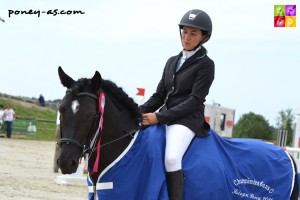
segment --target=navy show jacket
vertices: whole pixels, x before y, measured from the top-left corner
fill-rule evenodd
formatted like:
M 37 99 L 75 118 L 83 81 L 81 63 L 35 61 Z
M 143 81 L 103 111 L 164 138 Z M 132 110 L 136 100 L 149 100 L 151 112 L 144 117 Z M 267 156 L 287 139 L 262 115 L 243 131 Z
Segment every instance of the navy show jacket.
M 184 125 L 193 131 L 197 137 L 201 137 L 206 136 L 210 128 L 209 124 L 205 123 L 204 111 L 205 107 L 204 105 L 205 99 L 209 92 L 210 87 L 214 79 L 214 70 L 215 66 L 213 61 L 206 54 L 206 51 L 203 47 L 192 56 L 186 60 L 178 71 L 176 72 L 177 63 L 182 56 L 182 51 L 176 56 L 169 58 L 164 69 L 162 77 L 158 85 L 155 93 L 151 96 L 147 102 L 140 106 L 141 113 L 155 112 L 160 108 L 159 112 L 155 113 L 159 122 L 167 125 L 178 124 Z

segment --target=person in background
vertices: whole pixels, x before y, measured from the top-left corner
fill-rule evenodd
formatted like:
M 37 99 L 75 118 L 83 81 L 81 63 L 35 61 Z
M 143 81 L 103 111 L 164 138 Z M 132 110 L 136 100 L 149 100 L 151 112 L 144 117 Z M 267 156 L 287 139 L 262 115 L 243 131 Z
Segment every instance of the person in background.
M 45 100 L 42 94 L 40 94 L 39 98 L 39 102 L 40 106 L 45 107 Z
M 0 104 L 0 130 L 2 128 L 3 120 L 3 113 L 4 115 L 3 105 Z
M 4 111 L 3 118 L 6 124 L 6 128 L 7 138 L 11 138 L 13 126 L 13 122 L 16 118 L 16 116 L 14 110 L 10 108 L 10 105 L 7 105 L 5 110 Z
M 209 92 L 210 87 L 214 79 L 214 62 L 207 55 L 207 51 L 203 44 L 209 40 L 212 33 L 212 22 L 208 14 L 202 10 L 194 9 L 185 13 L 179 24 L 179 28 L 183 50 L 177 55 L 172 57 L 167 61 L 160 81 L 158 84 L 156 92 L 151 96 L 149 100 L 140 106 L 142 117 L 142 125 L 147 126 L 159 123 L 166 124 L 166 139 L 165 158 L 166 178 L 169 200 L 182 200 L 184 187 L 184 173 L 182 169 L 182 159 L 186 151 L 194 137 L 203 137 L 207 136 L 211 126 L 205 122 L 204 113 L 204 105 L 205 99 Z

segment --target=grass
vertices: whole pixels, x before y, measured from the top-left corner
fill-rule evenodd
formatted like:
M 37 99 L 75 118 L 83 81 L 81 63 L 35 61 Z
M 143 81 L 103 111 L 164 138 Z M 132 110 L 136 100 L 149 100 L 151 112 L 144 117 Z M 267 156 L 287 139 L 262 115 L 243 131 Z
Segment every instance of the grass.
M 14 122 L 13 126 L 15 127 L 15 133 L 13 128 L 12 137 L 18 137 L 26 139 L 42 140 L 47 141 L 55 141 L 56 120 L 57 112 L 56 110 L 49 108 L 41 107 L 38 105 L 32 103 L 26 102 L 20 100 L 12 99 L 4 97 L 0 97 L 0 103 L 5 107 L 9 104 L 16 114 L 17 118 Z M 37 131 L 35 134 L 35 137 L 27 133 L 27 128 L 30 122 L 35 125 L 36 125 Z

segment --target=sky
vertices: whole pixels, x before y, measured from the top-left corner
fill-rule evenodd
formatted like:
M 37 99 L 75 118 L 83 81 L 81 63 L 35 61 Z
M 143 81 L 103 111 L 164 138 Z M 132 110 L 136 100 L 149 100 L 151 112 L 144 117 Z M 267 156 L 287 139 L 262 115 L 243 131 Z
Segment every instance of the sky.
M 213 30 L 211 38 L 204 46 L 208 49 L 208 56 L 215 61 L 215 79 L 206 100 L 208 104 L 218 103 L 225 107 L 235 109 L 235 122 L 244 114 L 251 112 L 262 115 L 272 125 L 276 125 L 276 119 L 280 110 L 293 109 L 294 113 L 300 113 L 300 94 L 299 90 L 300 80 L 300 24 L 292 28 L 280 28 L 274 27 L 274 5 L 283 4 L 293 4 L 299 6 L 299 1 L 293 0 L 229 0 L 225 1 L 213 0 L 208 1 L 200 0 L 93 0 L 84 1 L 80 0 L 0 0 L 0 17 L 4 19 L 4 23 L 0 21 L 0 92 L 13 95 L 38 98 L 41 93 L 48 100 L 61 99 L 64 95 L 65 89 L 60 83 L 57 71 L 59 65 L 69 75 L 76 80 L 83 77 L 91 78 L 97 69 L 103 78 L 111 80 L 121 87 L 139 104 L 143 98 L 136 96 L 137 88 L 146 88 L 144 100 L 148 99 L 155 90 L 168 57 L 178 54 L 182 49 L 178 28 L 178 24 L 184 13 L 191 9 L 202 9 L 210 15 L 213 23 Z M 59 11 L 81 11 L 82 14 L 62 14 L 56 15 L 47 13 L 55 13 L 55 9 Z

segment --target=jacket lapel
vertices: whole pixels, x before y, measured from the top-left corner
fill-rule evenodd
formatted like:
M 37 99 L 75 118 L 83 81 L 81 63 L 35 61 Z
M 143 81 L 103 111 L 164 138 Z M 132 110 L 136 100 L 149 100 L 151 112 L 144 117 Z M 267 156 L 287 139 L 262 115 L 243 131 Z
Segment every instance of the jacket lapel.
M 179 60 L 182 56 L 182 52 L 180 52 L 176 57 L 175 55 L 175 59 L 174 57 L 172 64 L 171 62 L 171 70 L 173 73 L 174 75 L 176 72 L 177 64 Z
M 187 67 L 195 62 L 200 59 L 204 57 L 207 54 L 201 49 L 194 54 L 194 55 L 189 58 L 183 63 L 181 67 L 176 73 L 180 72 L 181 71 L 185 68 L 187 68 Z M 177 59 L 178 62 L 178 60 L 181 56 Z

